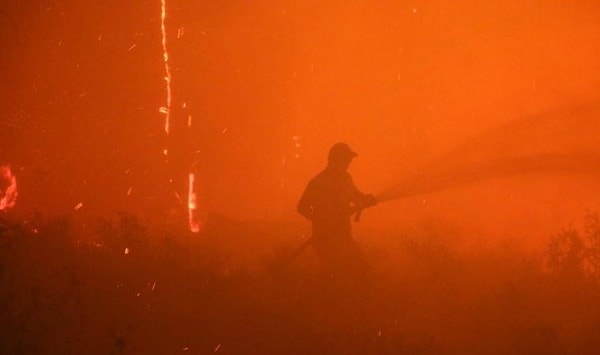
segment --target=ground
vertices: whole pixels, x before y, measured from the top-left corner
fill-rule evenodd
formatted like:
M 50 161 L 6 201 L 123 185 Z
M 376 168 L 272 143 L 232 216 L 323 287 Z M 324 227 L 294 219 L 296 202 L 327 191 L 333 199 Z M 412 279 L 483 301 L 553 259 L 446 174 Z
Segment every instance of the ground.
M 39 221 L 36 226 L 20 223 L 7 225 L 0 236 L 0 354 L 170 354 L 175 353 L 368 354 L 596 354 L 600 349 L 600 288 L 592 273 L 563 263 L 548 265 L 548 257 L 541 258 L 514 248 L 460 252 L 442 235 L 434 233 L 422 237 L 400 235 L 384 249 L 365 248 L 372 270 L 362 278 L 344 279 L 324 273 L 310 249 L 294 258 L 289 258 L 298 242 L 287 237 L 296 233 L 295 226 L 284 223 L 238 222 L 214 216 L 202 235 L 152 231 L 131 215 L 123 214 L 112 220 L 99 220 L 89 225 L 86 233 L 74 227 L 68 217 Z M 570 251 L 549 248 L 557 261 Z M 255 240 L 264 245 L 249 252 L 245 243 Z M 552 239 L 555 246 L 565 240 L 565 233 Z

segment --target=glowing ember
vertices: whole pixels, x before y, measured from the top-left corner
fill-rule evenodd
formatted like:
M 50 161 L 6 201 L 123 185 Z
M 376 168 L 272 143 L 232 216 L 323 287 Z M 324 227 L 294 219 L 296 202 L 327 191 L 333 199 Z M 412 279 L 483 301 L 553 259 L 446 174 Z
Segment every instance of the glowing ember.
M 17 189 L 17 185 L 16 176 L 12 172 L 9 166 L 0 166 L 0 206 L 0 210 L 7 210 L 15 206 L 18 193 Z

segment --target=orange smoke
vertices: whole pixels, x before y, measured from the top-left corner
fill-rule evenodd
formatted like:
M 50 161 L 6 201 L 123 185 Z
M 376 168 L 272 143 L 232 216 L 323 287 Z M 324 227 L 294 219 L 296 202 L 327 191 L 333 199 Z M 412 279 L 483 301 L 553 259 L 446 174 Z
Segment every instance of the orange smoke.
M 9 166 L 0 166 L 0 178 L 2 181 L 2 185 L 6 184 L 8 186 L 1 191 L 2 197 L 0 200 L 0 210 L 7 210 L 15 206 L 17 197 L 18 196 L 16 176 L 12 172 Z

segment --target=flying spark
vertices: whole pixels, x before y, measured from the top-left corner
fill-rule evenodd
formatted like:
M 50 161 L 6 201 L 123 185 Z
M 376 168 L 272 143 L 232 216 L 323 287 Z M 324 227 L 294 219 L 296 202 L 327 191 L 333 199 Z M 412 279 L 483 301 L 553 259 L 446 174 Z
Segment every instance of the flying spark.
M 166 0 L 161 0 L 161 24 L 162 44 L 164 67 L 165 71 L 166 93 L 166 105 L 160 109 L 165 115 L 165 121 L 164 128 L 167 135 L 170 131 L 170 111 L 172 99 L 171 90 L 171 80 L 172 82 L 171 70 L 169 60 L 169 55 L 167 47 L 167 40 L 166 19 L 167 15 L 166 4 Z
M 178 29 L 177 38 L 180 39 L 185 35 L 185 27 L 181 27 Z
M 166 96 L 164 105 L 159 108 L 159 111 L 165 115 L 164 131 L 168 137 L 170 133 L 172 99 L 172 79 L 167 40 L 167 30 L 166 26 L 167 14 L 167 7 L 166 0 L 161 0 L 161 41 L 163 54 L 164 70 L 165 74 L 164 78 L 165 82 Z M 200 231 L 201 225 L 197 218 L 197 197 L 195 185 L 195 176 L 193 172 L 188 172 L 188 179 L 187 206 L 189 228 L 192 232 L 196 233 Z M 180 39 L 185 33 L 185 27 L 179 27 L 177 34 L 177 39 Z M 192 116 L 188 114 L 187 121 L 188 128 L 192 126 Z M 163 154 L 168 158 L 168 147 L 163 148 Z M 182 200 L 177 191 L 173 191 L 178 200 Z M 187 109 L 187 103 L 183 102 L 181 108 Z

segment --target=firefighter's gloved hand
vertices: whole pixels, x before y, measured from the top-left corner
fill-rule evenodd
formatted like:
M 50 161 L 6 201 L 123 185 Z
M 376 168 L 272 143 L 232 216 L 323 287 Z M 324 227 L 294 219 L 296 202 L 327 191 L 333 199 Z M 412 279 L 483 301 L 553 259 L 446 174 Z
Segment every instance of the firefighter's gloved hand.
M 365 208 L 370 207 L 377 205 L 377 199 L 374 195 L 370 194 L 365 196 L 365 199 L 363 203 Z

